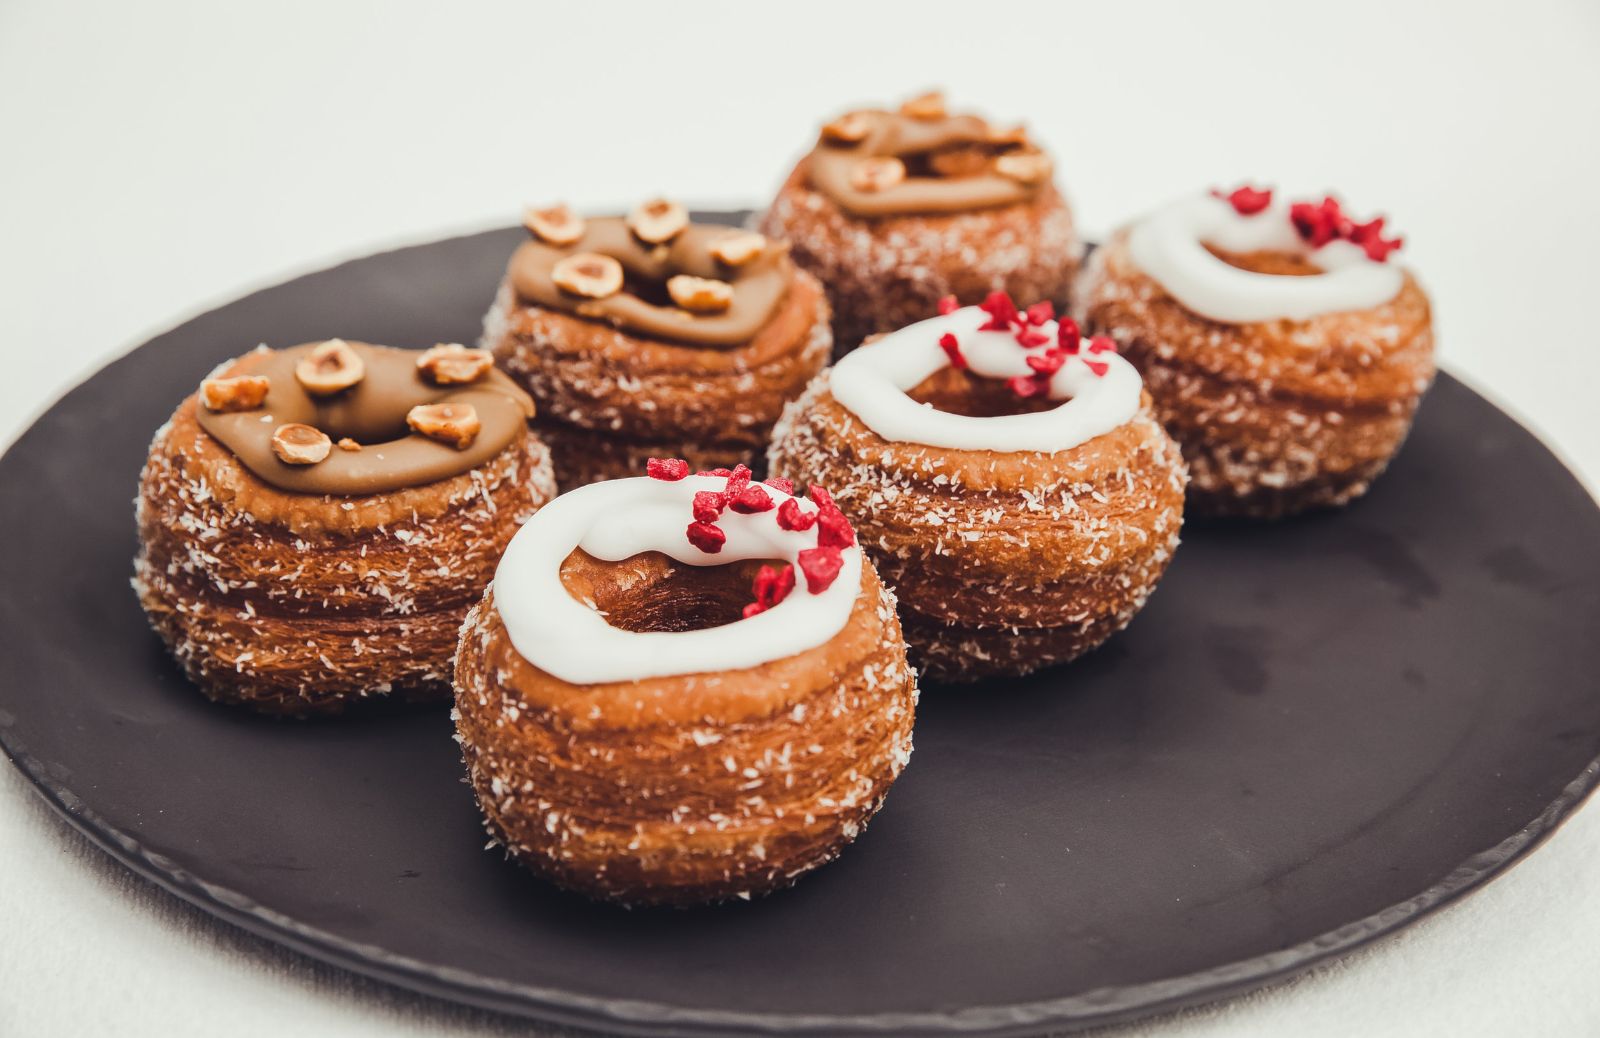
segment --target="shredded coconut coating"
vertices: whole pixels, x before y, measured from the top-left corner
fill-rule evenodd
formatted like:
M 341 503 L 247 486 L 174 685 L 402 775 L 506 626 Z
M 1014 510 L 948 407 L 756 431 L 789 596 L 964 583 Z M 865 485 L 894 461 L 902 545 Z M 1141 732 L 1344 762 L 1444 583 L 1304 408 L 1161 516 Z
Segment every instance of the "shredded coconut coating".
M 1132 620 L 1156 585 L 1179 542 L 1187 474 L 1178 448 L 1153 418 L 1146 395 L 1136 416 L 1119 428 L 1069 450 L 1051 453 L 964 451 L 885 441 L 832 398 L 826 371 L 781 418 L 768 456 L 773 474 L 828 488 L 854 523 L 858 538 L 900 600 L 904 632 L 918 667 L 929 680 L 967 681 L 998 674 L 1020 674 L 1071 659 L 1097 646 Z
M 790 242 L 792 258 L 821 281 L 833 306 L 833 338 L 837 356 L 849 351 L 871 334 L 892 331 L 935 314 L 939 299 L 952 294 L 964 303 L 975 304 L 995 290 L 1006 291 L 1023 306 L 1043 300 L 1065 303 L 1083 253 L 1068 205 L 1053 185 L 1045 185 L 1029 203 L 951 214 L 924 214 L 860 220 L 845 213 L 827 196 L 807 186 L 803 164 L 795 169 L 759 223 L 765 234 Z
M 755 466 L 782 409 L 827 362 L 832 348 L 828 303 L 815 279 L 797 269 L 793 286 L 763 330 L 748 344 L 726 350 L 646 339 L 607 324 L 519 302 L 506 282 L 485 319 L 482 346 L 493 351 L 500 366 L 532 395 L 539 409 L 534 424 L 551 446 L 558 482 L 563 488 L 639 474 L 649 457 L 683 457 L 697 468 L 731 467 L 740 463 Z
M 276 714 L 334 713 L 370 696 L 437 700 L 448 693 L 457 633 L 466 611 L 480 595 L 511 536 L 555 491 L 547 449 L 532 433 L 523 435 L 483 466 L 439 482 L 382 494 L 346 498 L 285 493 L 261 481 L 197 424 L 192 396 L 155 435 L 142 474 L 135 512 L 141 541 L 131 582 L 153 626 L 189 678 L 210 698 Z
M 1404 442 L 1419 402 L 1436 374 L 1429 300 L 1409 271 L 1396 298 L 1370 310 L 1325 315 L 1307 320 L 1231 325 L 1209 320 L 1186 309 L 1132 263 L 1123 232 L 1093 253 L 1078 292 L 1080 317 L 1090 331 L 1111 336 L 1143 375 L 1160 420 L 1181 444 L 1191 472 L 1190 514 L 1278 517 L 1313 508 L 1339 506 L 1364 493 Z
M 915 673 L 908 664 L 893 597 L 867 565 L 860 594 L 847 626 L 824 646 L 751 669 L 585 686 L 568 684 L 530 665 L 511 645 L 489 592 L 466 620 L 457 659 L 455 720 L 469 774 L 491 838 L 530 870 L 566 888 L 622 904 L 687 904 L 751 897 L 789 886 L 806 872 L 831 860 L 861 832 L 910 758 L 917 689 Z

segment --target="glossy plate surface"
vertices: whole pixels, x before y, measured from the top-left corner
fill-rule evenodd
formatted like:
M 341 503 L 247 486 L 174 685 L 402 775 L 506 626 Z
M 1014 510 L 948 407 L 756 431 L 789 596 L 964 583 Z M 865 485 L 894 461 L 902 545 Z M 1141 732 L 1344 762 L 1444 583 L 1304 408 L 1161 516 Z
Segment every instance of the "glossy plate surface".
M 1370 496 L 1345 511 L 1274 525 L 1192 529 L 1152 604 L 1127 632 L 1080 664 L 1003 685 L 924 691 L 913 761 L 868 832 L 837 862 L 768 900 L 689 912 L 620 912 L 553 891 L 488 851 L 443 708 L 352 722 L 277 723 L 207 704 L 168 662 L 127 585 L 134 545 L 131 500 L 148 437 L 209 368 L 263 341 L 276 346 L 335 335 L 409 347 L 472 339 L 519 231 L 497 231 L 374 256 L 271 288 L 194 319 L 115 362 L 53 406 L 0 462 L 0 742 L 65 817 L 132 869 L 222 918 L 331 962 L 420 991 L 536 1017 L 633 1032 L 1006 1032 L 1053 1029 L 1123 1019 L 1256 986 L 1383 935 L 1486 880 L 1529 850 L 1584 798 L 1600 772 L 1600 511 L 1576 481 L 1528 432 L 1448 376 L 1424 403 L 1413 438 Z

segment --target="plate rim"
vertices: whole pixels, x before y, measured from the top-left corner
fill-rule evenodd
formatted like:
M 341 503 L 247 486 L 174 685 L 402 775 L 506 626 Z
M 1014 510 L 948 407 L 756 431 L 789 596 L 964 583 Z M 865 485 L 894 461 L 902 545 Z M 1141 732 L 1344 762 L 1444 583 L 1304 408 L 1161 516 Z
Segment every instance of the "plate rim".
M 640 1036 L 738 1033 L 1011 1035 L 1112 1025 L 1220 1000 L 1278 982 L 1377 941 L 1436 912 L 1501 875 L 1545 842 L 1600 786 L 1600 755 L 1588 763 L 1539 814 L 1503 840 L 1468 857 L 1435 883 L 1415 895 L 1285 949 L 1155 981 L 1099 988 L 1060 998 L 927 1012 L 765 1014 L 689 1007 L 662 1002 L 595 997 L 510 981 L 425 961 L 347 939 L 267 907 L 226 886 L 211 883 L 142 844 L 139 838 L 103 819 L 66 785 L 56 781 L 16 734 L 17 716 L 0 706 L 0 749 L 56 814 L 126 869 L 210 916 L 307 957 L 392 986 L 455 1003 L 524 1018 Z M 496 227 L 410 243 L 354 257 L 269 284 L 259 284 L 214 306 L 177 320 L 101 364 L 36 410 L 0 456 L 0 464 L 24 444 L 37 425 L 83 385 L 126 361 L 158 339 L 251 296 L 394 253 L 504 233 L 511 227 Z M 1531 428 L 1468 383 L 1441 369 L 1437 381 L 1451 382 L 1495 410 L 1546 450 L 1595 508 L 1600 502 L 1562 456 Z M 694 215 L 741 219 L 750 209 L 703 210 Z

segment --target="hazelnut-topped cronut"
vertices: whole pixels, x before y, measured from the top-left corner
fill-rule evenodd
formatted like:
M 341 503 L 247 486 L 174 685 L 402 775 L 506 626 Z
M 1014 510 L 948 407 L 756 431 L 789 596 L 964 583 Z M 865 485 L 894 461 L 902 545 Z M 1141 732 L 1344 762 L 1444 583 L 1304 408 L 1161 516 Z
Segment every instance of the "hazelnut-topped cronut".
M 941 297 L 954 296 L 963 304 L 977 304 L 995 290 L 1023 299 L 1065 301 L 1082 253 L 1067 203 L 1052 181 L 1053 162 L 1020 125 L 996 125 L 976 115 L 950 113 L 941 94 L 931 93 L 907 101 L 896 111 L 863 108 L 825 124 L 813 149 L 794 168 L 760 223 L 766 234 L 789 241 L 794 261 L 821 280 L 833 306 L 836 353 L 852 350 L 868 335 L 895 330 L 931 312 Z
M 450 343 L 419 352 L 335 339 L 277 350 L 263 348 L 223 365 L 181 404 L 151 442 L 136 504 L 140 543 L 132 583 L 151 622 L 187 675 L 211 698 L 283 715 L 334 712 L 366 697 L 439 698 L 447 692 L 456 633 L 467 610 L 486 586 L 501 551 L 517 528 L 555 493 L 547 449 L 528 429 L 533 403 L 482 351 Z
M 558 480 L 564 488 L 637 473 L 652 456 L 681 456 L 700 469 L 756 463 L 782 408 L 826 362 L 831 348 L 828 305 L 818 282 L 794 266 L 785 245 L 748 230 L 694 223 L 680 203 L 654 198 L 623 217 L 583 218 L 564 206 L 528 209 L 523 220 L 531 237 L 512 256 L 498 295 L 485 320 L 483 344 L 539 404 L 536 426 L 551 444 Z

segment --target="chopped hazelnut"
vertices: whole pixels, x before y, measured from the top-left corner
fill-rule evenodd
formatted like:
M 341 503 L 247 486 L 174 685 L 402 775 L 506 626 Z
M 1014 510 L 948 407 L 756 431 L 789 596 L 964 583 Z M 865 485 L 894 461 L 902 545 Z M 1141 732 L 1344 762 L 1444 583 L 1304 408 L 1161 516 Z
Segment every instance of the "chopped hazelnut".
M 989 144 L 997 146 L 1025 146 L 1028 142 L 1028 133 L 1025 125 L 1017 124 L 1007 128 L 1002 128 L 991 126 L 987 129 L 986 139 Z
M 688 226 L 688 212 L 681 204 L 660 197 L 642 203 L 629 213 L 626 222 L 631 231 L 642 241 L 648 244 L 660 244 L 671 240 Z
M 436 385 L 455 385 L 476 382 L 493 367 L 493 355 L 487 350 L 466 347 L 460 344 L 438 344 L 420 354 L 417 360 L 417 367 L 424 378 Z
M 558 287 L 572 294 L 597 299 L 609 297 L 619 291 L 623 287 L 624 273 L 621 264 L 613 257 L 596 253 L 582 253 L 566 257 L 556 263 L 552 271 L 552 279 Z
M 550 244 L 563 246 L 573 244 L 582 238 L 585 232 L 585 221 L 574 214 L 568 206 L 562 204 L 540 209 L 528 207 L 524 210 L 523 224 L 527 230 L 541 240 Z
M 939 91 L 930 91 L 908 100 L 901 105 L 901 114 L 913 119 L 924 120 L 934 120 L 946 118 L 947 111 L 943 93 Z
M 767 240 L 763 235 L 754 232 L 734 231 L 713 241 L 709 250 L 712 256 L 719 261 L 730 266 L 741 266 L 759 256 L 766 248 Z
M 1040 182 L 1048 178 L 1052 169 L 1051 159 L 1039 152 L 1022 152 L 1001 155 L 995 159 L 994 168 L 1001 175 L 1024 184 L 1032 184 Z
M 821 135 L 823 140 L 830 143 L 845 145 L 853 145 L 863 140 L 871 130 L 871 118 L 866 112 L 850 112 L 822 126 Z
M 944 177 L 962 177 L 975 175 L 988 169 L 990 162 L 990 154 L 980 147 L 967 146 L 944 149 L 928 155 L 928 166 L 934 174 Z
M 727 310 L 733 300 L 733 290 L 731 285 L 723 281 L 678 274 L 668 279 L 667 288 L 670 296 L 679 307 L 695 313 L 717 313 Z
M 203 380 L 200 387 L 200 401 L 207 410 L 221 413 L 251 410 L 261 406 L 270 388 L 270 380 L 263 376 L 240 376 L 229 378 L 216 378 Z
M 333 395 L 359 383 L 365 375 L 364 362 L 351 346 L 342 339 L 332 339 L 318 345 L 295 368 L 296 378 L 308 393 L 317 396 Z
M 875 192 L 887 189 L 900 183 L 905 179 L 906 171 L 904 164 L 900 159 L 891 157 L 875 157 L 862 160 L 851 175 L 851 184 L 858 190 L 866 192 Z
M 275 454 L 283 463 L 291 465 L 311 465 L 328 458 L 332 445 L 330 438 L 320 430 L 312 426 L 299 423 L 288 423 L 278 427 L 273 434 L 271 442 Z
M 473 443 L 482 427 L 474 406 L 455 402 L 413 406 L 405 418 L 408 426 L 419 434 L 454 447 L 459 450 L 465 449 Z
M 363 448 L 359 442 L 349 437 L 345 437 L 338 440 L 335 445 L 342 450 L 353 452 L 359 451 Z

